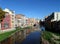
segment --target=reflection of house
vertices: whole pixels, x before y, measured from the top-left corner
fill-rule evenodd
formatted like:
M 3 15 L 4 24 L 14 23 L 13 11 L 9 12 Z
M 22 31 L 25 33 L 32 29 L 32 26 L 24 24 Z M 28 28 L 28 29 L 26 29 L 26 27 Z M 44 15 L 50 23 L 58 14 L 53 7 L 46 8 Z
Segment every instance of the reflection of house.
M 10 11 L 12 10 L 7 9 L 3 10 L 7 13 L 5 13 L 5 18 L 3 20 L 1 24 L 1 28 L 2 30 L 6 30 L 11 29 L 15 27 L 15 16 L 14 12 Z

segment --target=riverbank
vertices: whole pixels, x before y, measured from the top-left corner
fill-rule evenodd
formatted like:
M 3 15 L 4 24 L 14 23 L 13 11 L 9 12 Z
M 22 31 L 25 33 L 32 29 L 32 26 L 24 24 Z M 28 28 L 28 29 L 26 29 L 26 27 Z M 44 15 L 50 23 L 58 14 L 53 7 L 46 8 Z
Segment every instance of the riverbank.
M 1 34 L 0 39 L 0 44 L 14 44 L 22 42 L 26 37 L 27 36 L 32 32 L 37 31 L 37 29 L 36 29 L 33 27 L 27 27 L 29 28 L 26 27 L 24 28 L 18 28 L 14 31 L 8 32 Z M 40 30 L 38 30 L 38 31 L 39 31 Z
M 42 41 L 43 41 L 42 44 L 44 43 L 45 44 L 60 44 L 60 34 L 47 31 L 45 31 L 44 33 L 43 31 L 42 38 L 43 36 Z
M 2 41 L 7 38 L 8 38 L 15 33 L 21 30 L 28 29 L 32 28 L 30 27 L 24 27 L 26 28 L 17 27 L 16 29 L 11 31 L 5 32 L 0 34 L 0 41 Z
M 18 28 L 12 31 L 7 32 L 0 34 L 0 42 L 9 37 L 14 33 L 19 30 Z

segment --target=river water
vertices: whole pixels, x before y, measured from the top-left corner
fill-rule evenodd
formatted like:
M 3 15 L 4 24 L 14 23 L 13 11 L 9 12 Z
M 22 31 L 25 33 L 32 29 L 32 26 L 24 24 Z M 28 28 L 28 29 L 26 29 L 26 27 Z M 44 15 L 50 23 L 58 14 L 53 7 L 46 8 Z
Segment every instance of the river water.
M 23 44 L 40 44 L 41 38 L 41 32 L 37 31 L 30 33 L 22 43 Z M 39 28 L 41 31 L 45 31 L 45 26 L 44 28 L 43 26 Z
M 40 43 L 41 39 L 41 32 L 40 31 L 37 31 L 30 33 L 24 40 L 21 44 L 40 44 L 41 42 Z M 46 29 L 43 27 L 38 28 L 42 31 L 44 31 Z M 15 43 L 18 44 L 20 43 Z
M 37 31 L 30 33 L 22 43 L 23 44 L 40 44 L 40 41 L 41 33 Z

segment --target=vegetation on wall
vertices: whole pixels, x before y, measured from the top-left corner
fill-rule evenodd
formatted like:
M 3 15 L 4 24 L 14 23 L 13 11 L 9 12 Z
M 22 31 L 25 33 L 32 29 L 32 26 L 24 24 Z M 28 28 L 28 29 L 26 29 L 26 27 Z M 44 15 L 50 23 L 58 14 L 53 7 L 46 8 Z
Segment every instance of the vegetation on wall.
M 1 9 L 3 8 L 0 8 L 0 23 L 2 21 L 5 16 L 5 12 Z

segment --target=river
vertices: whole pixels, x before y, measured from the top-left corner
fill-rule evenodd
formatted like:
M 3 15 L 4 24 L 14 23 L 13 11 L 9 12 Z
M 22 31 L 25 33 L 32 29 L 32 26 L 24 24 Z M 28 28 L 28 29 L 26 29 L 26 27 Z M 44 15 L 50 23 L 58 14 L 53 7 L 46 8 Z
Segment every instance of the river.
M 30 33 L 22 43 L 23 44 L 40 44 L 40 41 L 41 33 L 37 31 Z
M 40 40 L 41 42 L 41 32 L 39 31 L 34 31 L 36 32 L 31 32 L 24 40 L 21 44 L 41 44 Z M 38 28 L 42 30 L 40 31 L 44 31 L 46 29 L 43 27 Z M 18 42 L 17 44 L 19 44 Z
M 37 31 L 30 33 L 22 43 L 23 44 L 41 44 L 40 40 L 41 42 L 41 32 Z M 43 25 L 42 27 L 38 28 L 42 30 L 40 31 L 45 31 L 45 29 Z

